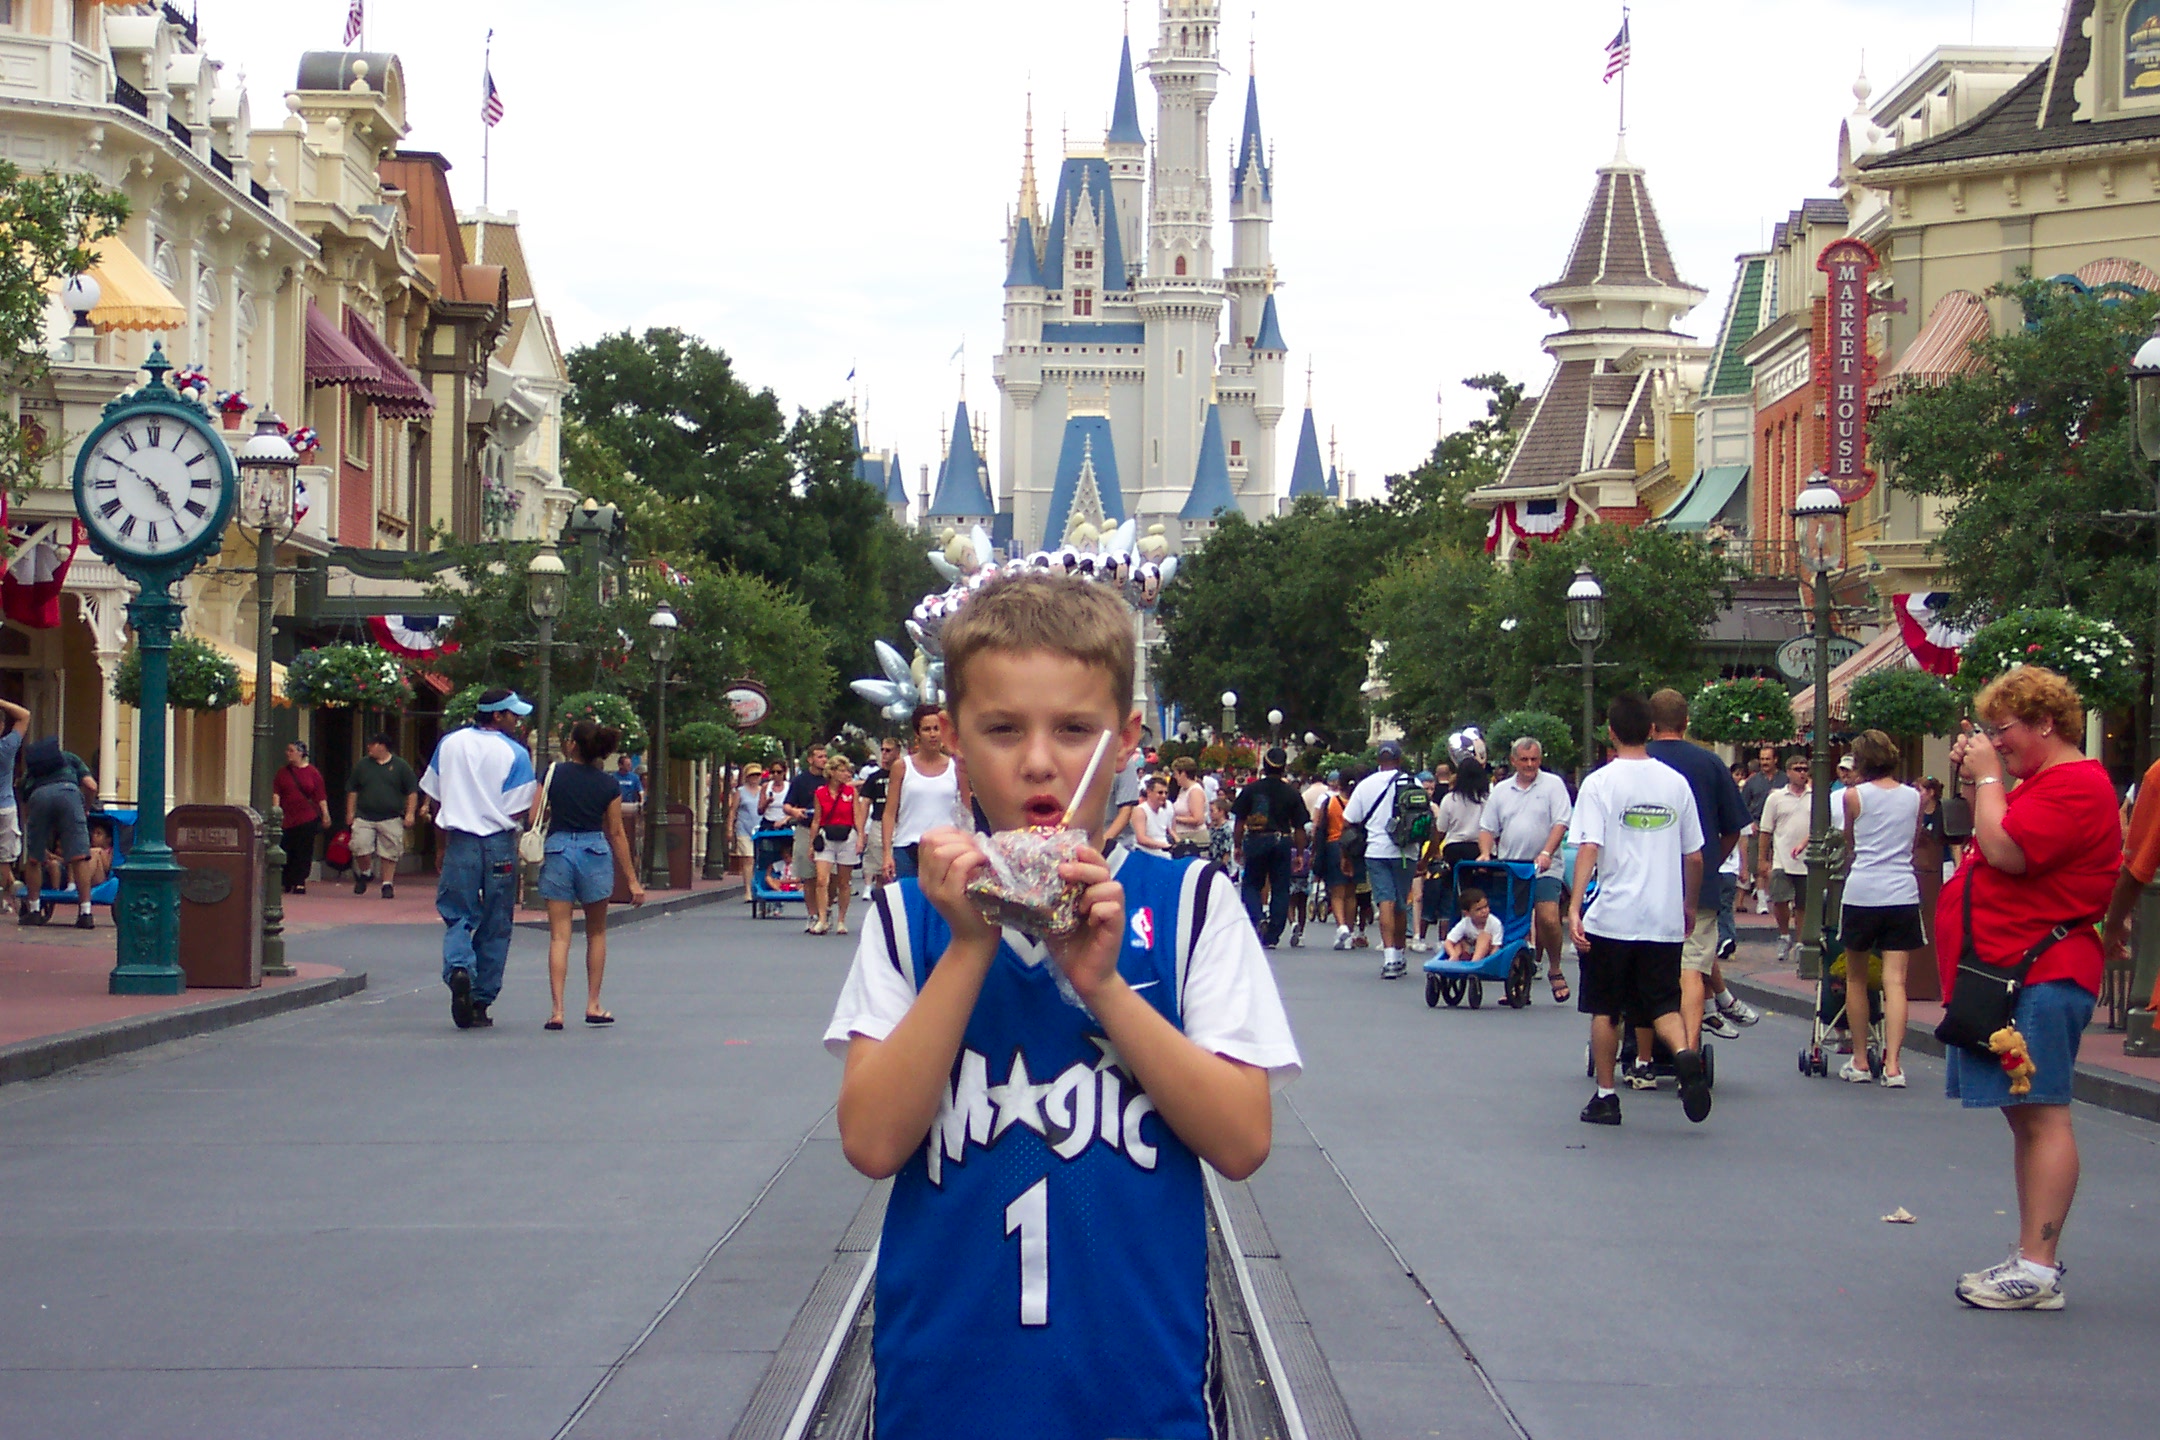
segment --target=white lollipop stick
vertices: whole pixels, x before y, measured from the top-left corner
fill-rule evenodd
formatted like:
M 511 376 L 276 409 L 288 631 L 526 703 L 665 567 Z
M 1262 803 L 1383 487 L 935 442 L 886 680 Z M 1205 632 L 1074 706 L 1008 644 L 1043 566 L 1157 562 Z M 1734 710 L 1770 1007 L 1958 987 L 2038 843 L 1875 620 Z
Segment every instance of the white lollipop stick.
M 1102 734 L 1065 814 L 1060 824 L 1067 829 L 1072 825 L 1079 806 L 1089 790 L 1115 736 L 1115 731 L 1107 728 Z

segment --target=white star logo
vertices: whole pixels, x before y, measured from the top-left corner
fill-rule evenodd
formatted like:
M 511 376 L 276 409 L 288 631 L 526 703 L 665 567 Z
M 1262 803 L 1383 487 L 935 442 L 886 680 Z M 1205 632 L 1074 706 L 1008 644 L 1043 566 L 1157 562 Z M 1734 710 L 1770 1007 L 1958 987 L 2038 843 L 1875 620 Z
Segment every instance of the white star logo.
M 1043 1099 L 1053 1087 L 1052 1083 L 1033 1084 L 1022 1053 L 1016 1049 L 1006 1083 L 987 1088 L 987 1098 L 997 1108 L 989 1142 L 993 1146 L 1006 1130 L 1016 1123 L 1024 1124 L 1038 1135 L 1046 1134 L 1046 1122 L 1042 1107 Z
M 1090 1035 L 1086 1038 L 1100 1051 L 1100 1057 L 1092 1068 L 1098 1073 L 1107 1070 L 1115 1070 L 1122 1074 L 1129 1074 L 1115 1045 L 1105 1035 Z

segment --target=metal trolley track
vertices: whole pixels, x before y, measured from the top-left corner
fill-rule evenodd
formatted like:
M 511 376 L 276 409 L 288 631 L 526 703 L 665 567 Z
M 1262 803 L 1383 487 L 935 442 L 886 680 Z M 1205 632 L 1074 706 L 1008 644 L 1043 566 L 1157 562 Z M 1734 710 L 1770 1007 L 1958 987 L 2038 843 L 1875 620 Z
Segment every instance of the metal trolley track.
M 1289 1284 L 1264 1222 L 1247 1187 L 1209 1173 L 1209 1284 L 1230 1440 L 1353 1440 L 1357 1433 Z M 875 1265 L 889 1182 L 872 1189 L 801 1309 L 730 1440 L 862 1440 L 870 1434 Z

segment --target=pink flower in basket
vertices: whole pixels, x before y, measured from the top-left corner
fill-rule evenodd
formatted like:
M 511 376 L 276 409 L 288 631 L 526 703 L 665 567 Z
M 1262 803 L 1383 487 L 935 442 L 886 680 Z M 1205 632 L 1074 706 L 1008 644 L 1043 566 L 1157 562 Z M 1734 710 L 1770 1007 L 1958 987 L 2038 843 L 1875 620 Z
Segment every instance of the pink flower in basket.
M 2041 653 L 2043 646 L 2038 642 L 2027 645 L 2025 654 L 2036 654 Z

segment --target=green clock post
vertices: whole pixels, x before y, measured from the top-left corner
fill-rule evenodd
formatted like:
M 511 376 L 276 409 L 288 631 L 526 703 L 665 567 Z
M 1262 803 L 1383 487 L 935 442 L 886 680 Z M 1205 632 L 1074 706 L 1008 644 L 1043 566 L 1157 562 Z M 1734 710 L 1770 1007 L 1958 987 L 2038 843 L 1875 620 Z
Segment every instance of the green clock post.
M 172 594 L 173 586 L 219 547 L 235 506 L 237 477 L 232 457 L 203 410 L 164 385 L 164 375 L 172 368 L 159 343 L 142 368 L 151 375 L 148 384 L 109 403 L 81 449 L 74 473 L 74 499 L 92 547 L 136 583 L 139 592 L 127 609 L 142 661 L 136 780 L 139 811 L 133 848 L 119 874 L 117 962 L 108 982 L 113 994 L 168 995 L 185 991 L 185 977 L 178 964 L 179 884 L 182 874 L 165 837 L 166 735 L 169 653 L 185 607 Z

